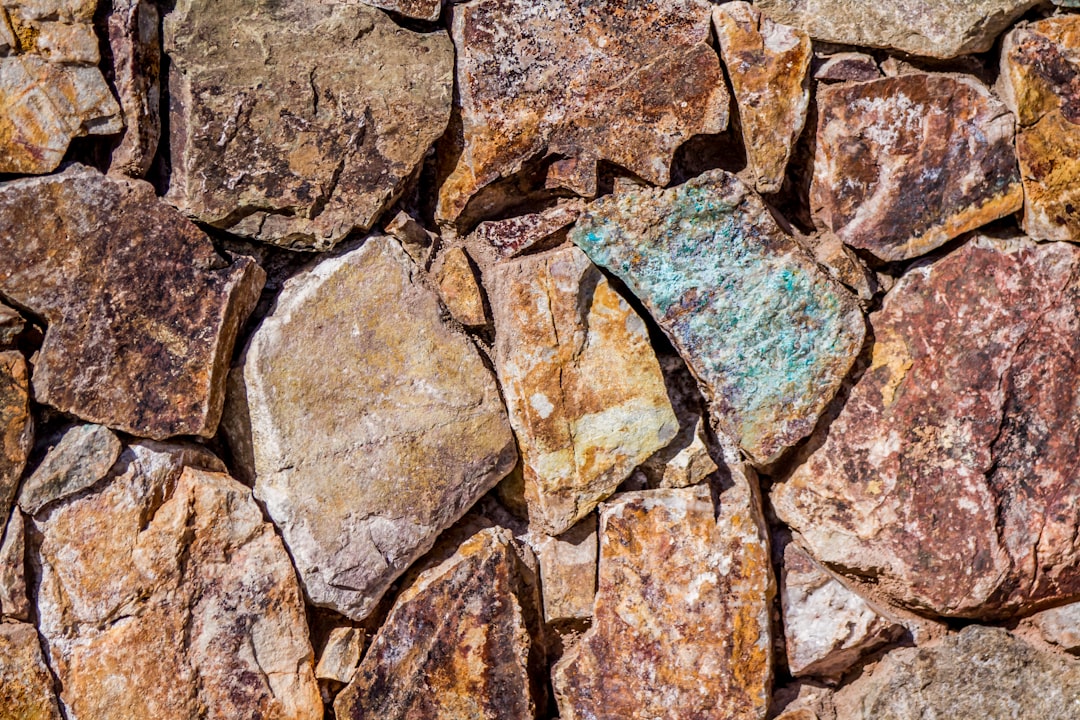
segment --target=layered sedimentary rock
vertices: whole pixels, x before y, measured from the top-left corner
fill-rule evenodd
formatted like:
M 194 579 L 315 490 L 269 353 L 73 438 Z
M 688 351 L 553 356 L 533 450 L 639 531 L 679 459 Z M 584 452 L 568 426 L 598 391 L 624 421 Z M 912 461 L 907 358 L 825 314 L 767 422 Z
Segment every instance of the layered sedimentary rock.
M 419 269 L 393 238 L 373 235 L 358 249 L 314 265 L 289 280 L 247 349 L 242 383 L 247 403 L 230 401 L 230 412 L 248 413 L 252 433 L 256 493 L 283 535 L 310 601 L 358 620 L 370 613 L 390 583 L 433 544 L 436 537 L 513 468 L 517 457 L 512 433 L 494 379 L 470 341 L 443 321 L 437 294 L 423 283 Z
M 30 405 L 30 383 L 28 367 L 22 355 L 16 351 L 0 352 L 0 527 L 5 526 L 33 441 L 33 421 Z
M 1002 48 L 1000 84 L 1005 101 L 1016 116 L 1019 124 L 1016 145 L 1024 188 L 1024 208 L 1022 227 L 1029 236 L 1039 239 L 1080 241 L 1080 50 L 1080 17 L 1073 14 L 1046 19 L 1017 29 L 1005 36 Z
M 817 94 L 819 116 L 811 200 L 816 222 L 834 232 L 846 244 L 869 251 L 883 260 L 903 260 L 927 253 L 955 237 L 1020 209 L 1024 198 L 1013 147 L 1014 120 L 1004 105 L 979 81 L 967 76 L 914 73 L 869 82 L 822 87 Z
M 11 181 L 0 186 L 0 294 L 44 317 L 49 326 L 33 372 L 34 399 L 81 418 L 144 437 L 160 439 L 178 435 L 214 435 L 221 414 L 225 375 L 238 329 L 256 303 L 264 273 L 248 258 L 231 259 L 219 254 L 203 232 L 156 197 L 148 183 L 111 177 L 75 164 L 59 175 Z
M 657 185 L 668 184 L 673 153 L 687 139 L 696 134 L 721 132 L 727 127 L 729 99 L 714 49 L 710 48 L 710 5 L 703 0 L 662 0 L 658 3 L 628 5 L 620 1 L 546 0 L 476 0 L 452 6 L 452 34 L 457 52 L 458 91 L 461 99 L 461 152 L 440 190 L 437 217 L 442 221 L 456 221 L 474 194 L 494 181 L 518 172 L 528 160 L 542 156 L 562 156 L 547 180 L 587 196 L 596 195 L 597 161 L 610 161 Z
M 57 168 L 74 137 L 86 135 L 108 135 L 119 133 L 124 126 L 119 107 L 98 67 L 100 52 L 92 23 L 97 0 L 4 0 L 0 5 L 0 173 L 47 173 Z
M 946 0 L 873 3 L 860 0 L 757 0 L 756 5 L 776 20 L 804 29 L 815 39 L 837 43 L 894 49 L 907 53 L 938 58 L 951 58 L 959 55 L 989 50 L 998 34 L 1023 13 L 1038 4 L 1039 0 Z
M 161 133 L 160 106 L 161 43 L 159 30 L 160 16 L 157 6 L 149 0 L 112 0 L 107 22 L 108 42 L 112 58 L 113 84 L 117 90 L 125 123 L 125 129 L 122 138 L 111 154 L 109 170 L 136 177 L 145 176 L 154 159 Z
M 62 686 L 61 699 L 69 720 L 258 717 L 282 720 L 321 720 L 322 708 L 314 675 L 301 594 L 289 558 L 272 526 L 264 521 L 249 489 L 222 473 L 219 461 L 202 449 L 142 443 L 125 450 L 109 483 L 56 505 L 33 520 L 39 540 L 35 558 L 41 573 L 38 595 L 39 626 L 51 666 Z
M 571 247 L 506 262 L 490 270 L 496 337 L 496 367 L 524 463 L 524 494 L 531 526 L 553 536 L 562 533 L 612 493 L 636 466 L 675 437 L 678 427 L 645 324 L 578 247 Z
M 454 52 L 446 32 L 417 33 L 399 26 L 383 12 L 360 4 L 287 1 L 252 4 L 243 0 L 180 0 L 165 21 L 165 42 L 172 64 L 170 83 L 172 172 L 167 199 L 189 215 L 232 233 L 289 247 L 326 250 L 354 230 L 366 230 L 391 203 L 448 123 L 452 92 Z
M 106 475 L 120 454 L 122 447 L 116 435 L 102 425 L 78 425 L 67 430 L 34 471 L 23 483 L 19 493 L 18 504 L 28 514 L 33 515 L 49 503 L 88 488 Z
M 0 720 L 61 720 L 61 716 L 52 687 L 53 681 L 42 655 L 37 633 L 33 625 L 22 623 L 2 623 L 0 627 Z
M 398 598 L 350 684 L 334 701 L 338 720 L 403 720 L 417 718 L 436 720 L 528 720 L 535 717 L 540 691 L 537 662 L 542 659 L 530 633 L 536 631 L 537 589 L 523 573 L 511 533 L 503 528 L 486 529 L 464 542 L 453 556 L 423 573 Z
M 1080 400 L 1077 362 L 1080 321 L 1080 248 L 1066 243 L 1037 244 L 1027 239 L 1002 240 L 978 237 L 937 262 L 910 270 L 886 297 L 882 309 L 871 318 L 875 339 L 873 358 L 820 447 L 772 495 L 777 515 L 802 534 L 807 549 L 818 559 L 854 576 L 872 579 L 877 590 L 908 606 L 951 616 L 984 617 L 1009 613 L 1080 592 L 1080 559 L 1073 541 L 1080 526 L 1080 502 L 1073 450 L 1080 438 L 1080 420 L 1073 409 Z
M 765 531 L 753 485 L 758 480 L 730 464 L 727 489 L 721 492 L 716 510 L 708 486 L 623 493 L 602 508 L 600 523 L 600 556 L 598 590 L 592 627 L 553 668 L 554 688 L 562 720 L 580 720 L 599 717 L 633 720 L 694 717 L 721 720 L 762 720 L 766 715 L 772 678 L 770 612 L 773 586 Z
M 739 1 L 717 6 L 713 11 L 713 19 L 719 41 L 722 59 L 730 78 L 738 106 L 741 129 L 750 167 L 754 173 L 756 191 L 763 193 L 774 193 L 780 190 L 793 147 L 803 130 L 809 106 L 809 70 L 813 54 L 809 36 L 798 30 L 774 22 L 747 2 Z
M 642 189 L 609 197 L 590 205 L 569 236 L 595 262 L 617 275 L 657 320 L 701 384 L 718 423 L 757 462 L 768 463 L 808 434 L 840 385 L 861 348 L 865 330 L 863 317 L 850 293 L 826 275 L 793 240 L 781 232 L 760 199 L 732 175 L 718 169 L 669 190 Z

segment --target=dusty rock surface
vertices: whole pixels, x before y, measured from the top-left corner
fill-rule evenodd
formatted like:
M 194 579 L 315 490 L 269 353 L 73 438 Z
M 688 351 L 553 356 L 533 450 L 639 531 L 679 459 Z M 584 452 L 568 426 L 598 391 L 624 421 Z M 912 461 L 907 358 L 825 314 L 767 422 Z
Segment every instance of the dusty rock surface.
M 61 720 L 61 716 L 52 687 L 53 682 L 43 658 L 36 630 L 33 625 L 22 623 L 2 623 L 0 627 L 0 720 Z
M 540 533 L 530 533 L 528 539 L 537 559 L 540 573 L 544 619 L 549 626 L 565 626 L 592 618 L 596 589 L 596 572 L 598 552 L 597 516 L 593 513 L 556 538 Z
M 488 322 L 483 293 L 478 283 L 475 270 L 466 252 L 457 246 L 448 249 L 440 258 L 435 274 L 442 299 L 453 317 L 464 325 L 475 327 L 484 325 Z
M 315 675 L 320 680 L 330 680 L 347 684 L 352 678 L 359 663 L 365 639 L 363 630 L 352 627 L 339 627 L 332 630 L 320 655 L 318 663 L 315 669 Z

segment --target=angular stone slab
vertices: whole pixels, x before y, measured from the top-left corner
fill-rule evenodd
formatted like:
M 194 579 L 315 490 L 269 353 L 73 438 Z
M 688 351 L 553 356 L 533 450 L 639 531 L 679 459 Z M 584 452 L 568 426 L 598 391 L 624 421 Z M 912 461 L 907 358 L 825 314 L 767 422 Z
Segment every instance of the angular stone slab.
M 321 653 L 314 673 L 318 679 L 342 683 L 348 683 L 352 678 L 359 663 L 364 646 L 365 637 L 363 629 L 347 626 L 334 628 L 331 632 Z
M 30 605 L 27 590 L 25 568 L 25 523 L 21 512 L 16 509 L 11 513 L 6 526 L 0 538 L 0 618 L 6 619 L 11 618 L 26 621 L 30 620 Z
M 765 527 L 751 482 L 758 482 L 734 469 L 729 488 L 721 494 L 717 514 L 708 486 L 623 493 L 602 508 L 600 523 L 600 558 L 598 588 L 593 626 L 553 668 L 553 684 L 562 720 L 614 717 L 636 720 L 691 717 L 718 720 L 764 720 L 768 706 L 772 674 L 770 612 L 773 589 Z
M 1037 613 L 1031 617 L 1029 621 L 1039 632 L 1045 641 L 1052 643 L 1073 654 L 1080 654 L 1080 603 L 1074 602 L 1065 605 L 1053 608 Z
M 869 54 L 851 52 L 833 54 L 822 59 L 820 66 L 814 72 L 814 79 L 821 81 L 839 82 L 856 81 L 866 81 L 880 79 L 882 73 L 875 58 Z
M 772 495 L 777 515 L 799 532 L 814 557 L 842 572 L 873 581 L 875 591 L 917 610 L 951 616 L 984 618 L 1014 613 L 1080 593 L 1080 556 L 1074 542 L 1080 523 L 1080 490 L 1073 451 L 1080 439 L 1080 418 L 1072 409 L 1080 399 L 1080 279 L 1080 248 L 1064 243 L 1037 244 L 1027 239 L 999 240 L 979 237 L 934 263 L 909 271 L 886 296 L 882 309 L 871 317 L 875 339 L 872 363 L 853 390 L 822 444 Z
M 743 139 L 750 167 L 754 174 L 756 190 L 761 193 L 774 193 L 780 190 L 794 145 L 803 131 L 809 106 L 809 72 L 813 53 L 809 36 L 797 29 L 774 22 L 749 3 L 739 0 L 713 8 L 713 20 L 719 42 L 722 59 L 731 81 L 738 106 Z
M 301 593 L 287 553 L 272 526 L 264 521 L 249 489 L 224 474 L 194 468 L 223 469 L 219 462 L 202 449 L 142 443 L 125 450 L 110 481 L 99 489 L 58 504 L 33 520 L 41 540 L 36 559 L 42 569 L 38 596 L 39 628 L 46 644 L 50 664 L 63 687 L 61 697 L 68 720 L 172 718 L 265 718 L 269 720 L 320 720 L 323 716 Z
M 437 266 L 434 270 L 434 275 L 438 283 L 440 295 L 452 316 L 463 325 L 471 327 L 483 326 L 488 322 L 483 295 L 470 259 L 464 250 L 459 247 L 451 247 L 436 261 Z
M 528 720 L 536 716 L 542 658 L 529 633 L 536 620 L 537 600 L 534 587 L 522 575 L 510 531 L 495 528 L 482 531 L 463 543 L 455 555 L 423 573 L 398 598 L 350 684 L 334 701 L 338 720 L 460 720 Z
M 33 444 L 33 420 L 30 407 L 30 384 L 28 367 L 22 355 L 16 351 L 0 352 L 0 527 L 6 526 L 21 476 Z
M 62 720 L 53 689 L 53 682 L 43 658 L 37 632 L 34 626 L 26 623 L 2 623 L 0 627 L 0 720 Z
M 106 22 L 114 76 L 113 83 L 117 90 L 126 126 L 122 137 L 111 153 L 109 171 L 137 177 L 145 177 L 153 161 L 161 135 L 160 109 L 161 43 L 159 28 L 160 16 L 158 9 L 150 0 L 112 0 L 112 5 Z
M 656 185 L 667 185 L 674 151 L 692 135 L 723 132 L 728 122 L 729 98 L 714 49 L 710 48 L 710 5 L 703 0 L 674 0 L 628 5 L 620 0 L 474 0 L 453 6 L 451 32 L 456 49 L 463 143 L 460 156 L 440 190 L 437 217 L 443 223 L 457 220 L 474 194 L 494 181 L 517 172 L 532 158 L 555 155 L 565 157 L 561 170 L 569 172 L 568 182 L 587 196 L 596 194 L 596 163 L 607 159 Z
M 170 134 L 172 173 L 167 199 L 192 217 L 242 236 L 299 249 L 327 250 L 355 230 L 367 230 L 395 199 L 448 123 L 452 96 L 454 51 L 446 32 L 418 33 L 401 27 L 382 12 L 364 5 L 293 0 L 255 4 L 242 0 L 180 0 L 165 21 L 165 47 L 172 61 Z
M 228 259 L 218 254 L 204 233 L 157 198 L 149 183 L 105 176 L 89 168 L 75 164 L 56 176 L 10 181 L 0 187 L 0 294 L 44 317 L 49 326 L 32 375 L 36 400 L 83 419 L 140 436 L 161 439 L 178 435 L 214 435 L 224 399 L 224 382 L 236 334 L 257 300 L 264 275 L 250 258 Z
M 87 488 L 106 476 L 122 450 L 121 442 L 109 429 L 99 425 L 79 425 L 69 429 L 24 482 L 19 492 L 18 505 L 31 516 L 49 503 Z
M 1039 4 L 1039 0 L 902 0 L 895 2 L 866 2 L 862 0 L 756 0 L 755 4 L 776 21 L 802 28 L 815 39 L 835 43 L 893 49 L 912 54 L 940 58 L 950 58 L 969 53 L 983 52 L 990 49 L 998 35 L 1023 13 Z
M 596 591 L 596 580 L 598 556 L 597 516 L 593 514 L 585 518 L 557 538 L 539 533 L 529 533 L 528 541 L 535 553 L 539 566 L 545 623 L 550 626 L 563 627 L 572 627 L 574 623 L 591 619 Z
M 1022 227 L 1029 236 L 1039 239 L 1080 241 L 1080 83 L 1080 15 L 1062 15 L 1037 22 L 1017 29 L 1007 35 L 1002 45 L 1000 84 L 1003 99 L 1018 119 L 1016 146 L 1024 188 L 1024 207 Z
M 903 260 L 925 254 L 953 238 L 1020 209 L 1024 197 L 1013 146 L 1014 118 L 983 84 L 968 76 L 913 73 L 869 82 L 821 87 L 817 96 L 819 116 L 814 174 L 810 195 L 815 221 L 835 233 L 845 243 L 888 261 Z
M 793 240 L 781 232 L 760 199 L 731 174 L 716 169 L 671 190 L 639 190 L 608 197 L 589 206 L 569 236 L 596 263 L 616 274 L 657 320 L 701 384 L 717 422 L 758 463 L 770 462 L 809 433 L 849 370 L 862 345 L 865 329 L 863 317 L 850 293 L 826 275 Z
M 373 235 L 358 250 L 318 263 L 286 282 L 274 310 L 255 333 L 246 352 L 243 374 L 256 473 L 255 492 L 284 537 L 310 601 L 360 621 L 374 608 L 389 584 L 430 547 L 438 536 L 516 465 L 514 438 L 493 377 L 471 342 L 444 322 L 436 293 L 422 282 L 420 270 L 392 238 Z M 242 402 L 229 410 L 243 413 Z

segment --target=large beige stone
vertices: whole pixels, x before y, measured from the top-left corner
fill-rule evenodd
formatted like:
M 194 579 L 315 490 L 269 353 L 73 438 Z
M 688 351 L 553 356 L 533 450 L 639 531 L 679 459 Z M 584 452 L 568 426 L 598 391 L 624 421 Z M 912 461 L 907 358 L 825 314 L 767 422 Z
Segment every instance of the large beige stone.
M 256 494 L 282 533 L 310 600 L 359 621 L 372 610 L 390 583 L 433 544 L 436 537 L 512 469 L 517 459 L 513 436 L 493 377 L 470 341 L 444 322 L 437 293 L 426 285 L 421 271 L 393 238 L 373 235 L 357 250 L 317 263 L 290 279 L 249 345 L 235 402 L 230 400 L 230 413 L 249 413 Z
M 62 720 L 54 693 L 52 679 L 42 656 L 37 633 L 33 625 L 22 623 L 2 623 L 0 627 L 0 720 Z
M 272 526 L 264 521 L 249 489 L 219 472 L 222 464 L 202 448 L 139 443 L 124 451 L 109 483 L 52 506 L 33 520 L 39 540 L 35 561 L 41 573 L 38 595 L 39 629 L 46 644 L 49 661 L 62 686 L 61 698 L 68 720 L 145 720 L 149 718 L 264 718 L 268 720 L 322 720 L 322 711 L 300 590 L 289 558 Z
M 679 428 L 643 321 L 578 247 L 572 246 L 499 264 L 488 273 L 496 331 L 496 366 L 524 463 L 524 495 L 531 525 L 550 535 L 559 535 L 611 494 L 638 464 L 671 441 Z

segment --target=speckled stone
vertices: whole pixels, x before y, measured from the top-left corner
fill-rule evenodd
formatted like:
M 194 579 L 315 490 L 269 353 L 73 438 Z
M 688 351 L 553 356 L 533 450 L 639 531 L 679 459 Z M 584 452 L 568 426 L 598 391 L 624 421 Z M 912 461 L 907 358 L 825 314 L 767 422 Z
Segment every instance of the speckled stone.
M 26 623 L 2 623 L 0 627 L 0 720 L 62 720 L 53 689 L 53 681 L 42 655 L 37 632 L 34 626 Z
M 360 2 L 375 7 L 385 9 L 406 17 L 420 20 L 433 21 L 438 20 L 444 0 L 344 0 L 348 2 Z
M 561 234 L 576 221 L 583 207 L 582 201 L 574 199 L 556 205 L 541 211 L 499 220 L 481 222 L 465 240 L 469 248 L 480 261 L 489 264 L 524 253 Z
M 674 151 L 692 135 L 721 132 L 727 127 L 730 101 L 714 48 L 710 47 L 710 4 L 704 0 L 670 0 L 628 4 L 620 0 L 475 0 L 451 6 L 451 32 L 457 52 L 457 73 L 461 112 L 461 152 L 440 190 L 437 217 L 442 222 L 456 222 L 473 195 L 496 180 L 519 171 L 528 160 L 545 156 L 564 156 L 553 167 L 547 184 L 573 188 L 587 196 L 596 195 L 597 161 L 610 161 L 657 185 L 667 185 Z
M 983 84 L 968 76 L 913 73 L 866 82 L 821 87 L 817 96 L 819 115 L 814 175 L 810 193 L 815 222 L 835 233 L 844 242 L 890 262 L 921 256 L 960 235 L 1020 209 L 1024 197 L 1013 146 L 1014 118 Z
M 804 545 L 815 558 L 850 576 L 871 582 L 875 592 L 920 611 L 949 616 L 984 618 L 1015 613 L 1080 594 L 1080 556 L 1074 540 L 1080 527 L 1080 490 L 1074 458 L 1080 435 L 1080 366 L 1080 247 L 1066 243 L 1037 244 L 1025 238 L 1005 240 L 977 237 L 938 261 L 910 270 L 886 296 L 881 310 L 871 317 L 875 340 L 871 364 L 859 380 L 819 448 L 772 494 L 775 513 L 802 535 Z
M 109 171 L 142 178 L 149 170 L 157 151 L 161 133 L 160 109 L 161 103 L 160 83 L 161 63 L 160 15 L 156 5 L 150 0 L 112 0 L 106 23 L 113 70 L 112 83 L 116 87 L 125 123 L 124 133 L 111 154 Z
M 157 198 L 150 183 L 109 176 L 75 163 L 60 174 L 0 183 L 0 294 L 42 316 L 49 325 L 32 373 L 35 400 L 86 420 L 143 437 L 161 439 L 178 435 L 212 436 L 217 428 L 224 398 L 224 382 L 238 329 L 257 302 L 265 274 L 251 259 L 222 256 L 199 228 Z
M 815 80 L 830 82 L 865 81 L 874 80 L 881 77 L 882 73 L 876 61 L 871 55 L 853 52 L 847 52 L 834 54 L 823 58 L 821 63 L 814 72 L 813 76 Z
M 660 324 L 701 384 L 719 426 L 758 463 L 769 463 L 809 433 L 850 368 L 861 347 L 865 331 L 864 320 L 852 294 L 823 273 L 799 245 L 782 233 L 761 201 L 733 175 L 717 169 L 669 190 L 641 189 L 606 198 L 588 207 L 569 236 L 592 260 L 620 277 Z
M 1029 621 L 1039 632 L 1045 641 L 1052 643 L 1073 654 L 1080 654 L 1080 602 L 1074 602 L 1039 612 L 1032 616 Z

